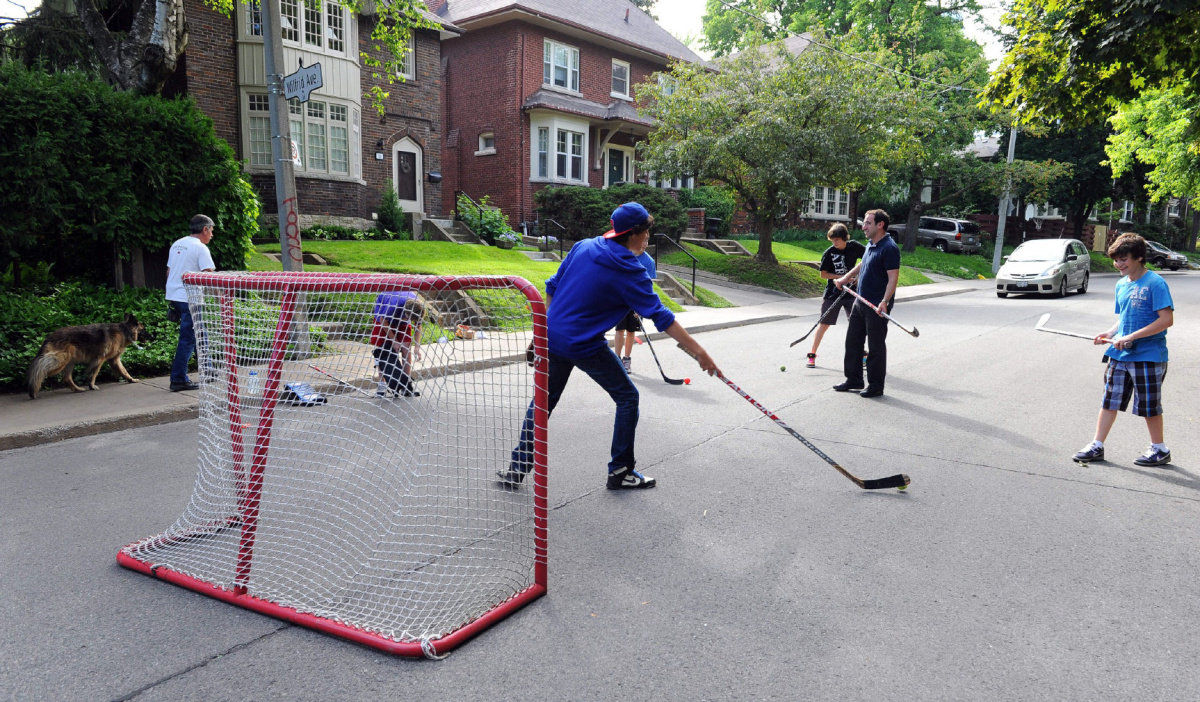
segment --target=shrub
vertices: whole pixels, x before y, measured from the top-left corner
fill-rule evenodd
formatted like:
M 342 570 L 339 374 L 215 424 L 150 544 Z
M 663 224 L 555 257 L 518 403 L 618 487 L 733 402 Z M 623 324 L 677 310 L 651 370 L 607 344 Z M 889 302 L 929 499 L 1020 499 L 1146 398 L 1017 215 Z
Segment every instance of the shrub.
M 510 230 L 509 231 L 503 232 L 495 237 L 495 242 L 505 242 L 516 245 L 521 243 L 521 237 L 516 231 Z
M 0 66 L 0 142 L 0 270 L 8 269 L 13 260 L 52 262 L 56 276 L 109 280 L 114 252 L 127 260 L 135 248 L 161 250 L 188 233 L 189 219 L 200 212 L 214 218 L 216 234 L 209 247 L 219 269 L 243 269 L 257 226 L 259 202 L 230 146 L 214 134 L 213 124 L 190 99 L 167 100 L 115 91 L 103 82 L 77 72 L 47 74 L 11 61 Z
M 730 228 L 736 207 L 735 197 L 732 191 L 727 188 L 719 186 L 704 186 L 689 190 L 685 189 L 679 191 L 679 202 L 683 208 L 705 208 L 705 218 L 719 218 L 721 222 L 717 234 L 720 238 L 727 238 L 730 233 Z
M 401 207 L 392 179 L 385 179 L 381 202 L 377 214 L 379 227 L 386 231 L 398 232 L 407 230 L 406 214 Z
M 654 231 L 676 237 L 683 232 L 687 225 L 686 211 L 667 191 L 638 184 L 621 184 L 605 189 L 575 186 L 548 187 L 537 192 L 534 197 L 543 217 L 553 219 L 567 228 L 560 234 L 567 239 L 576 240 L 597 236 L 609 228 L 611 215 L 614 209 L 621 204 L 633 201 L 641 203 L 655 219 Z
M 401 240 L 406 240 L 410 238 L 407 231 L 392 231 L 379 226 L 366 230 L 343 226 L 319 224 L 303 230 L 301 234 L 302 240 L 333 241 Z
M 491 244 L 501 235 L 511 232 L 517 237 L 516 233 L 509 224 L 507 216 L 497 207 L 490 205 L 488 196 L 481 197 L 477 207 L 465 193 L 460 193 L 456 205 L 456 216 L 468 225 L 477 236 Z

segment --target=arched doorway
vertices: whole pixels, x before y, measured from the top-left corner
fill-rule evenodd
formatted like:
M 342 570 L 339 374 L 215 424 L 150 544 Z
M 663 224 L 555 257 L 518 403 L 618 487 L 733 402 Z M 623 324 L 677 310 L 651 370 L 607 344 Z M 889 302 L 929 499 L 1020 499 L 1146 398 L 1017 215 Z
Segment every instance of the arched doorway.
M 393 184 L 402 209 L 406 212 L 424 212 L 423 193 L 423 150 L 417 143 L 405 136 L 393 145 Z

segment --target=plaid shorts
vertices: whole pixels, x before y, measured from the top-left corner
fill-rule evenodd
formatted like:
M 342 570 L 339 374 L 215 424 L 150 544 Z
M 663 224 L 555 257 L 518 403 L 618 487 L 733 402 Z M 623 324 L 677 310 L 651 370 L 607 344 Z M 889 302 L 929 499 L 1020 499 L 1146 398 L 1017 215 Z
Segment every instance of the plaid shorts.
M 1120 361 L 1109 359 L 1105 373 L 1105 387 L 1102 409 L 1126 411 L 1132 395 L 1134 402 L 1132 412 L 1135 416 L 1149 417 L 1162 415 L 1161 397 L 1161 387 L 1167 371 L 1168 363 L 1162 363 L 1139 361 Z

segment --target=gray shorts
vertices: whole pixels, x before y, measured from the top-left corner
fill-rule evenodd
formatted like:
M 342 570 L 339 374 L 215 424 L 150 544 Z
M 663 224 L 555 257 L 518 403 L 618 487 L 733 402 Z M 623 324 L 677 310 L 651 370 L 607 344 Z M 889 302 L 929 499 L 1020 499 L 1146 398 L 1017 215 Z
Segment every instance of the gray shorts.
M 823 298 L 821 309 L 821 323 L 829 325 L 836 325 L 838 320 L 839 312 L 829 312 L 828 316 L 826 314 L 835 304 L 839 307 L 843 309 L 847 317 L 849 317 L 851 308 L 855 300 L 850 294 L 841 295 L 840 301 L 838 296 Z

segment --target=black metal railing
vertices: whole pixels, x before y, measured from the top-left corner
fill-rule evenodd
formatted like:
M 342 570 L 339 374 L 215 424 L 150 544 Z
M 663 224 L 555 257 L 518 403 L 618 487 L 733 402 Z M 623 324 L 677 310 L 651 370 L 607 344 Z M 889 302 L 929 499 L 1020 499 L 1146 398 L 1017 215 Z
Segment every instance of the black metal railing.
M 460 204 L 461 198 L 465 198 L 470 205 L 474 207 L 476 215 L 476 225 L 474 229 L 475 234 L 481 239 L 484 239 L 482 232 L 483 207 L 468 194 L 464 191 L 455 189 L 454 194 L 454 220 L 463 221 L 469 224 L 469 220 L 465 217 Z
M 669 235 L 658 233 L 653 234 L 655 242 L 654 258 L 656 269 L 658 266 L 659 240 L 665 240 L 677 248 L 689 257 L 692 261 L 692 271 L 691 292 L 694 299 L 695 296 L 696 278 L 696 274 L 698 259 L 684 248 L 681 244 L 672 239 Z

